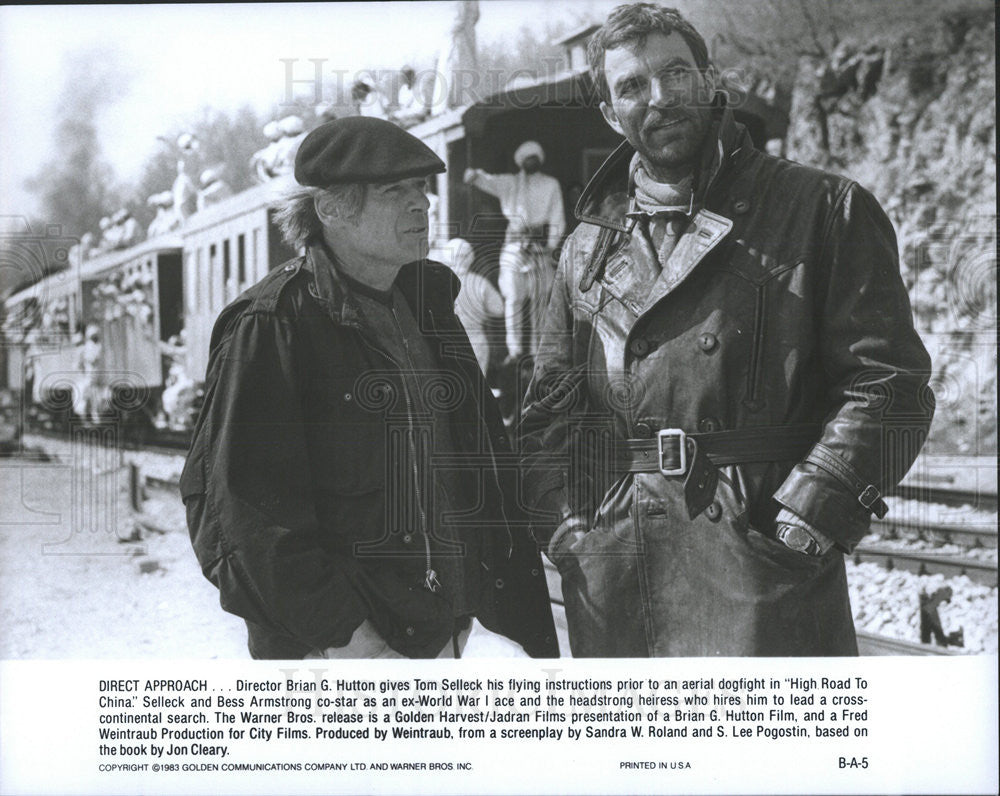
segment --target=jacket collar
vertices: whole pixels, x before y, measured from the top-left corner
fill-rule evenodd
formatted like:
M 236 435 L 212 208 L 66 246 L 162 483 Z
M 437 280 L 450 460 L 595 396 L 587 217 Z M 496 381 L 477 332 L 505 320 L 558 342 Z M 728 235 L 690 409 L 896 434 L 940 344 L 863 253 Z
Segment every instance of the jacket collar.
M 621 232 L 630 232 L 634 222 L 625 216 L 634 206 L 634 187 L 630 178 L 630 165 L 637 151 L 625 140 L 603 163 L 581 194 L 574 211 L 578 220 Z M 719 106 L 713 111 L 715 134 L 708 136 L 702 155 L 694 193 L 695 207 L 703 205 L 709 190 L 719 175 L 736 156 L 753 147 L 743 125 L 736 122 L 731 111 L 721 100 Z
M 351 326 L 360 329 L 365 328 L 364 316 L 350 288 L 339 272 L 338 264 L 332 252 L 321 242 L 307 245 L 304 267 L 311 275 L 308 289 L 313 298 L 324 306 L 333 321 L 339 325 Z M 453 311 L 454 301 L 460 287 L 460 281 L 449 268 L 437 262 L 426 260 L 412 262 L 402 267 L 395 281 L 416 317 L 427 313 L 440 318 Z

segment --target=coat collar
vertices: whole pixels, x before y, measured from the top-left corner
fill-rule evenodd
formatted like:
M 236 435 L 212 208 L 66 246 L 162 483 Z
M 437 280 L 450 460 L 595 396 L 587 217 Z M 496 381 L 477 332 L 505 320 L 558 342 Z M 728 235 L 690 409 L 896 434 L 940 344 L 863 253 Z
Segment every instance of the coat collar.
M 323 306 L 336 324 L 365 329 L 364 317 L 350 288 L 339 272 L 339 268 L 336 259 L 327 247 L 321 243 L 307 245 L 304 267 L 311 275 L 309 286 L 310 295 Z M 422 260 L 404 265 L 397 276 L 396 283 L 416 317 L 426 314 L 440 318 L 453 311 L 454 301 L 460 287 L 460 281 L 448 267 L 434 261 Z
M 625 216 L 634 202 L 634 188 L 630 179 L 630 166 L 636 150 L 625 140 L 603 163 L 581 194 L 574 211 L 578 220 L 625 233 L 631 232 L 634 222 Z M 731 111 L 721 102 L 714 112 L 715 135 L 709 136 L 702 154 L 698 180 L 695 187 L 695 206 L 703 205 L 710 188 L 733 159 L 751 149 L 752 144 L 744 126 L 736 122 Z

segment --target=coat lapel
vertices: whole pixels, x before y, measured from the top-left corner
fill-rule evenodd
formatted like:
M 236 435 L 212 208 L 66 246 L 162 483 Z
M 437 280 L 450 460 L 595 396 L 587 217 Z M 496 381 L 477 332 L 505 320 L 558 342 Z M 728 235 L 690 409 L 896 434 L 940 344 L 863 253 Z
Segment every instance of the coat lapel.
M 695 215 L 678 241 L 651 290 L 646 293 L 638 314 L 640 318 L 685 280 L 713 249 L 717 247 L 733 227 L 732 221 L 716 213 L 701 208 Z M 649 242 L 643 241 L 653 257 Z

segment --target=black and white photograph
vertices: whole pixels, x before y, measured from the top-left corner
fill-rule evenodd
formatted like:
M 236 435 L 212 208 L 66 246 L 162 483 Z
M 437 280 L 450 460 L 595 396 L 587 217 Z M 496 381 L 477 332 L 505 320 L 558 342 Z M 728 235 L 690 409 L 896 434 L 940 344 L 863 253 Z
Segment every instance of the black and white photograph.
M 995 5 L 987 0 L 443 0 L 374 2 L 0 7 L 0 793 L 566 793 L 995 792 L 997 785 L 997 254 Z

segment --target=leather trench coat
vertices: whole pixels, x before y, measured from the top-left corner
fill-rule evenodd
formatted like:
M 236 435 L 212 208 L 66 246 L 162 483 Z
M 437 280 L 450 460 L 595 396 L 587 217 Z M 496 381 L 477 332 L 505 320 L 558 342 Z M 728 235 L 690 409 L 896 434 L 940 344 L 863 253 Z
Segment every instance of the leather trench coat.
M 866 534 L 880 495 L 903 478 L 925 437 L 933 412 L 929 357 L 913 327 L 910 304 L 899 273 L 894 230 L 872 195 L 852 181 L 757 152 L 729 111 L 719 110 L 715 140 L 701 164 L 712 180 L 696 188 L 695 212 L 653 288 L 640 276 L 659 269 L 648 237 L 624 215 L 629 200 L 628 166 L 634 152 L 626 142 L 605 163 L 582 195 L 576 211 L 582 221 L 563 248 L 520 430 L 524 488 L 534 519 L 533 529 L 560 570 L 574 656 L 857 655 L 843 556 Z M 687 476 L 619 470 L 615 464 L 624 440 L 650 439 L 667 427 L 693 433 L 756 429 L 768 447 L 806 429 L 805 444 L 761 461 L 690 467 Z M 775 540 L 775 516 L 784 505 L 837 543 L 826 555 L 812 558 Z M 582 521 L 585 532 L 555 531 L 568 516 Z M 594 256 L 606 244 L 607 257 Z
M 213 330 L 204 404 L 180 483 L 193 545 L 205 576 L 219 588 L 222 607 L 247 621 L 251 654 L 258 658 L 301 658 L 311 650 L 344 645 L 367 617 L 394 650 L 411 657 L 434 657 L 451 636 L 455 624 L 450 602 L 422 586 L 427 566 L 421 534 L 410 532 L 390 494 L 397 462 L 407 459 L 391 448 L 415 423 L 396 367 L 379 347 L 353 299 L 328 264 L 317 267 L 311 246 L 306 255 L 280 266 L 223 310 Z M 518 641 L 532 657 L 557 657 L 558 649 L 540 554 L 515 503 L 517 466 L 501 420 L 452 305 L 460 283 L 447 267 L 431 262 L 404 267 L 397 281 L 442 367 L 430 377 L 427 400 L 448 402 L 452 440 L 469 488 L 464 501 L 475 507 L 456 521 L 465 532 L 479 534 L 482 575 L 477 617 L 488 628 Z

